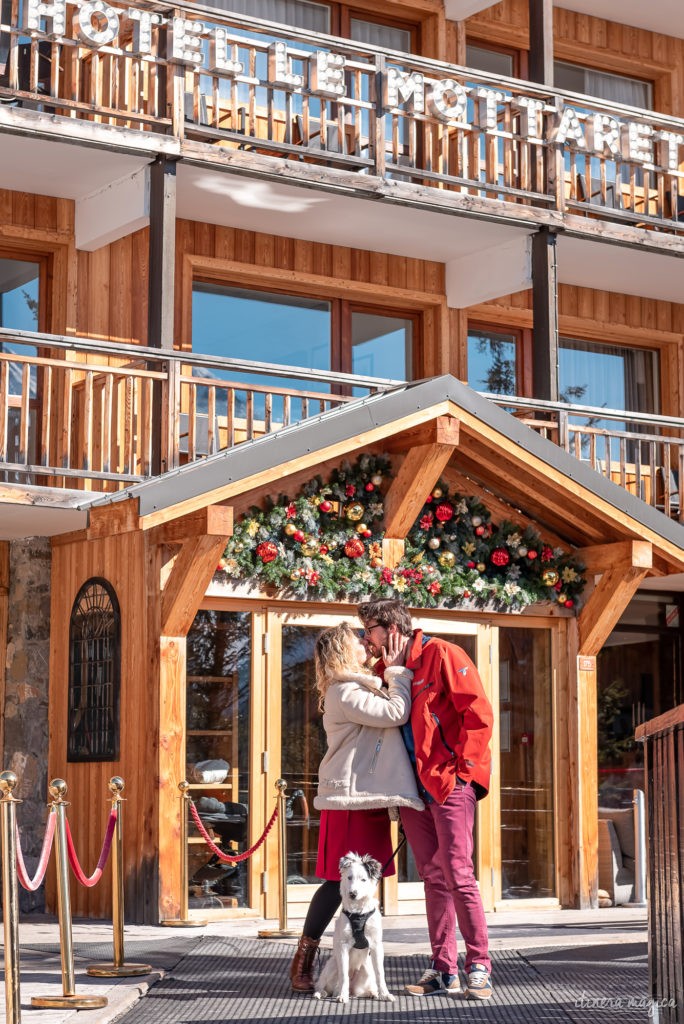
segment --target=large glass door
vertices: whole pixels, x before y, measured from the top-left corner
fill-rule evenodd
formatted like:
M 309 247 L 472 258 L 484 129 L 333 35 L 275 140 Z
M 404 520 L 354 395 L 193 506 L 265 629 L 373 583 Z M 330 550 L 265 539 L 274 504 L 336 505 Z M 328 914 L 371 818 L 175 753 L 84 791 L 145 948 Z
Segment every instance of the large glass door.
M 295 612 L 284 612 L 273 618 L 279 634 L 270 646 L 280 652 L 280 665 L 274 659 L 270 669 L 281 677 L 281 752 L 280 773 L 288 785 L 287 837 L 288 853 L 288 903 L 293 916 L 304 915 L 318 882 L 315 872 L 320 814 L 314 807 L 318 778 L 318 766 L 325 751 L 325 739 L 315 686 L 313 655 L 315 640 L 322 629 L 340 622 L 349 616 Z M 463 647 L 479 668 L 486 690 L 491 697 L 493 659 L 490 653 L 493 629 L 480 624 L 425 617 L 415 620 L 426 633 L 442 637 Z M 386 914 L 422 913 L 424 893 L 411 853 L 404 847 L 398 856 L 398 873 L 383 883 L 383 907 Z M 497 828 L 498 820 L 498 801 L 496 797 L 482 803 L 478 809 L 477 867 L 488 885 L 481 884 L 488 905 L 492 905 L 494 897 L 490 884 L 492 859 L 498 856 Z M 399 839 L 396 824 L 393 828 L 395 848 Z

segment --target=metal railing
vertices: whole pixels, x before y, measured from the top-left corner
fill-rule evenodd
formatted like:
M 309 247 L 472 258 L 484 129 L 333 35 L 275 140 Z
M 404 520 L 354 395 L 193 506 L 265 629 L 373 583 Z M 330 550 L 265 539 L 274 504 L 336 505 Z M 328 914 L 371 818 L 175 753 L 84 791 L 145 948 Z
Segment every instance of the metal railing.
M 402 381 L 92 340 L 0 329 L 0 472 L 6 481 L 111 491 L 187 462 L 205 457 L 343 405 L 359 397 L 401 385 Z M 490 394 L 482 395 L 607 478 L 669 515 L 684 522 L 684 419 Z
M 637 728 L 636 739 L 644 744 L 648 823 L 649 945 L 650 998 L 653 1004 L 649 1015 L 665 1024 L 684 1024 L 684 894 L 682 889 L 684 864 L 684 706 L 680 705 Z
M 574 213 L 678 234 L 684 230 L 684 210 L 680 193 L 683 120 L 517 80 L 187 3 L 154 4 L 154 13 L 117 0 L 107 3 L 108 26 L 83 23 L 79 15 L 57 26 L 55 14 L 41 13 L 30 32 L 19 23 L 20 0 L 10 0 L 10 20 L 0 28 L 9 44 L 6 68 L 0 79 L 0 100 L 68 117 L 187 140 L 219 144 L 248 165 L 253 154 L 345 169 L 444 192 L 539 207 L 553 214 Z

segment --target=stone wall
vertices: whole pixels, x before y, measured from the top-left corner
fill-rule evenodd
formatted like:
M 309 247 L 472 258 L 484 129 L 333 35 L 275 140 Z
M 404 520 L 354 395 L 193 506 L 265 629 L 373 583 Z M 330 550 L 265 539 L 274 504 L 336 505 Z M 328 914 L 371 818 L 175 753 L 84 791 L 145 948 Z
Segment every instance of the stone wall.
M 43 839 L 47 809 L 49 644 L 50 634 L 50 585 L 51 551 L 49 538 L 30 538 L 10 543 L 8 639 L 6 654 L 6 677 L 4 743 L 4 768 L 15 772 L 20 780 L 15 794 L 23 801 L 17 810 L 22 848 L 29 873 L 35 870 Z M 22 912 L 44 910 L 43 887 L 34 894 L 20 889 L 20 903 Z

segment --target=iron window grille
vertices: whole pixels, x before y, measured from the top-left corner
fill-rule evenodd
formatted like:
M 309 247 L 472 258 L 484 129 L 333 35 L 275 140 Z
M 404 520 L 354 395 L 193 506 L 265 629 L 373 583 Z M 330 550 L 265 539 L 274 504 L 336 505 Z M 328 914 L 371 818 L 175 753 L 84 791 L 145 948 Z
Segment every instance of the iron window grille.
M 83 585 L 76 596 L 70 618 L 69 649 L 69 708 L 67 760 L 73 762 L 118 760 L 119 754 L 120 662 L 120 645 L 121 623 L 119 603 L 112 585 L 102 578 L 92 578 Z

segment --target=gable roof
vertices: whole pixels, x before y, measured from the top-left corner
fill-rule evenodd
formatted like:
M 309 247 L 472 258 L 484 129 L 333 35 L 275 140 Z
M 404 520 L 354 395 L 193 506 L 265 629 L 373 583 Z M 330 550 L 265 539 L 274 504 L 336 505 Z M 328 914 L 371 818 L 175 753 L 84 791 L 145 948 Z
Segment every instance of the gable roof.
M 460 421 L 460 439 L 451 461 L 457 468 L 512 505 L 578 546 L 628 539 L 648 540 L 674 571 L 684 570 L 684 527 L 595 471 L 450 375 L 446 375 L 399 386 L 355 401 L 146 481 L 113 495 L 95 496 L 82 504 L 82 508 L 111 505 L 126 499 L 137 499 L 141 525 L 150 526 L 214 503 L 223 502 L 270 483 L 275 494 L 285 488 L 285 477 L 308 468 L 314 477 L 321 462 L 372 448 L 382 450 L 382 442 L 426 425 L 440 416 L 453 416 Z

